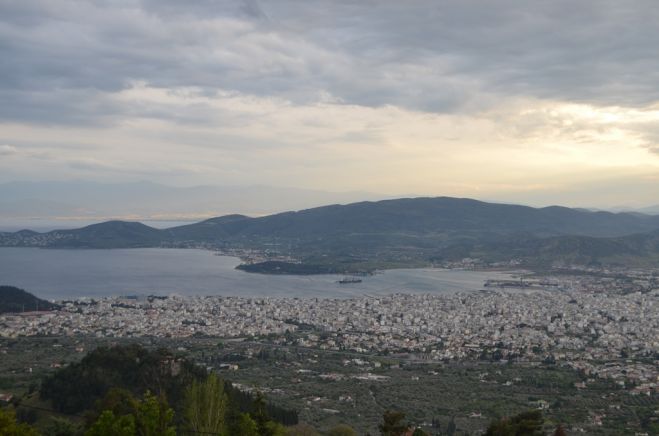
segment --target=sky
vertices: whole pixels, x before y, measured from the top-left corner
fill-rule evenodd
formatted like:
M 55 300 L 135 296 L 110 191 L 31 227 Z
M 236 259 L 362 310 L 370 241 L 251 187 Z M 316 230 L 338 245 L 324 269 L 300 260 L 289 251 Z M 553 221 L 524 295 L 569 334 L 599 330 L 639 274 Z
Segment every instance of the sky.
M 175 186 L 212 185 L 267 185 L 335 191 L 360 191 L 394 195 L 446 195 L 538 205 L 558 204 L 589 207 L 646 206 L 659 204 L 659 10 L 655 0 L 520 1 L 516 0 L 397 1 L 377 0 L 287 1 L 145 0 L 0 0 L 0 182 L 77 179 L 101 182 L 151 181 Z

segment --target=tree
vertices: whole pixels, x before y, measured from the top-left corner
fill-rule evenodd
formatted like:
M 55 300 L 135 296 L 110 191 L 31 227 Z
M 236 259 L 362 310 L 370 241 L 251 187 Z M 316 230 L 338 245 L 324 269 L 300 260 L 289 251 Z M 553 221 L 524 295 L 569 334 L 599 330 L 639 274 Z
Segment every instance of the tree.
M 253 402 L 253 411 L 250 417 L 248 416 L 252 422 L 256 425 L 257 435 L 262 436 L 286 436 L 286 429 L 283 425 L 271 420 L 268 411 L 268 405 L 265 400 L 265 398 L 261 392 L 257 392 L 256 397 Z M 239 420 L 246 420 L 245 416 L 240 416 Z M 248 420 L 244 422 L 244 424 L 251 426 Z M 240 421 L 237 425 L 241 425 Z
M 567 436 L 567 434 L 565 430 L 562 425 L 559 424 L 555 430 L 553 434 L 553 436 Z
M 59 417 L 51 417 L 49 424 L 44 428 L 43 432 L 43 436 L 72 436 L 76 435 L 81 434 L 81 428 L 77 425 L 67 419 Z
M 416 428 L 412 434 L 412 436 L 430 436 L 425 431 L 420 428 Z
M 134 415 L 138 407 L 139 401 L 127 390 L 120 388 L 111 388 L 103 398 L 96 401 L 95 411 L 91 411 L 86 415 L 88 423 L 92 423 L 96 421 L 104 410 L 112 411 L 115 416 Z
M 272 421 L 267 421 L 264 426 L 263 430 L 261 432 L 261 436 L 286 436 L 286 428 L 282 425 L 276 422 Z
M 269 421 L 269 416 L 267 410 L 267 406 L 265 398 L 261 392 L 257 390 L 256 396 L 253 402 L 254 408 L 254 412 L 252 416 L 259 428 L 259 432 L 262 433 L 266 423 Z
M 27 424 L 17 422 L 15 413 L 13 410 L 0 408 L 0 435 L 5 436 L 38 436 L 38 432 L 32 427 Z
M 176 431 L 172 424 L 174 413 L 163 396 L 156 397 L 147 390 L 141 401 L 134 399 L 129 392 L 119 389 L 110 391 L 96 406 L 100 408 L 106 407 L 87 431 L 86 436 L 176 436 Z
M 513 417 L 493 421 L 486 431 L 485 436 L 529 436 L 542 435 L 542 426 L 544 421 L 542 414 L 539 410 L 534 410 L 523 412 Z
M 186 391 L 184 415 L 187 424 L 194 432 L 205 433 L 224 434 L 226 431 L 226 423 L 225 418 L 228 400 L 228 398 L 224 390 L 224 381 L 219 378 L 214 374 L 210 374 L 203 382 L 193 381 L 192 385 Z
M 357 432 L 351 427 L 345 424 L 339 424 L 331 429 L 327 434 L 329 436 L 357 436 Z
M 136 429 L 135 420 L 132 415 L 116 416 L 110 409 L 102 412 L 98 419 L 96 421 L 85 434 L 85 436 L 136 436 Z
M 408 430 L 408 426 L 402 423 L 405 416 L 405 413 L 386 410 L 383 415 L 383 423 L 378 426 L 382 436 L 401 436 Z
M 140 402 L 136 411 L 136 425 L 138 436 L 176 436 L 176 429 L 171 425 L 174 416 L 174 412 L 168 405 L 164 397 L 156 397 L 148 391 L 144 395 L 144 399 Z
M 257 423 L 246 413 L 242 413 L 238 418 L 234 434 L 238 434 L 244 436 L 259 436 L 259 431 Z
M 455 433 L 457 429 L 457 427 L 455 423 L 454 417 L 451 417 L 451 419 L 448 424 L 447 426 L 447 430 L 446 431 L 448 436 L 453 436 Z

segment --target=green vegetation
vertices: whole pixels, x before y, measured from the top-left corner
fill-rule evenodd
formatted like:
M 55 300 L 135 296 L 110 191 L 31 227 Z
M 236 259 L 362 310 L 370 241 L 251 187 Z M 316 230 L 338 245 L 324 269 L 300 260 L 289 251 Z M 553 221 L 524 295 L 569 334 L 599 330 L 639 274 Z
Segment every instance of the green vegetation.
M 218 378 L 215 374 L 211 374 L 203 381 L 194 380 L 187 390 L 186 395 L 184 414 L 187 426 L 194 432 L 213 433 L 224 433 L 226 429 L 225 417 L 227 409 L 228 397 L 224 391 L 224 382 Z
M 213 375 L 209 377 L 204 369 L 184 358 L 162 348 L 152 351 L 135 344 L 124 346 L 100 347 L 87 355 L 78 363 L 74 363 L 46 377 L 41 384 L 40 398 L 51 402 L 57 412 L 72 414 L 84 412 L 92 404 L 105 404 L 116 412 L 117 405 L 132 404 L 132 397 L 141 395 L 145 392 L 156 392 L 160 397 L 169 399 L 175 411 L 186 419 L 189 426 L 203 428 L 224 425 L 219 417 L 224 415 L 230 404 L 239 412 L 257 413 L 261 416 L 271 416 L 285 424 L 297 424 L 297 414 L 293 411 L 282 409 L 270 404 L 257 402 L 252 397 Z M 216 417 L 201 417 L 200 410 L 209 411 L 208 407 L 214 407 Z
M 142 401 L 147 388 L 157 398 L 164 398 L 174 412 L 173 423 L 179 434 L 189 434 L 190 426 L 185 410 L 189 409 L 188 394 L 195 379 L 199 387 L 205 384 L 205 369 L 175 394 L 144 382 L 138 390 L 128 386 L 113 386 L 103 395 L 93 397 L 81 412 L 63 415 L 56 412 L 53 401 L 39 399 L 37 380 L 66 372 L 52 367 L 53 363 L 79 368 L 68 380 L 75 384 L 76 376 L 83 385 L 93 373 L 114 377 L 108 368 L 94 370 L 92 364 L 80 365 L 89 355 L 74 351 L 79 348 L 116 350 L 128 359 L 137 355 L 121 350 L 142 344 L 147 352 L 195 362 L 194 368 L 219 367 L 222 362 L 238 363 L 240 369 L 218 372 L 218 379 L 227 378 L 245 390 L 267 394 L 266 415 L 281 425 L 261 425 L 262 405 L 255 404 L 256 395 L 236 390 L 230 383 L 223 384 L 227 400 L 223 423 L 230 434 L 260 435 L 260 431 L 281 432 L 283 425 L 290 436 L 308 436 L 327 435 L 348 425 L 358 434 L 378 435 L 385 410 L 406 412 L 401 423 L 420 433 L 448 435 L 483 434 L 492 420 L 510 417 L 537 407 L 543 407 L 544 434 L 551 435 L 562 422 L 568 435 L 581 429 L 591 435 L 655 434 L 659 420 L 657 395 L 634 395 L 605 380 L 587 380 L 587 376 L 556 364 L 527 363 L 455 362 L 435 363 L 419 361 L 402 356 L 388 356 L 275 346 L 262 343 L 224 340 L 219 348 L 217 338 L 64 338 L 38 338 L 0 339 L 1 392 L 16 394 L 9 407 L 14 407 L 19 420 L 33 425 L 44 435 L 84 434 L 106 409 L 112 411 L 115 418 L 135 414 L 134 401 Z M 167 365 L 163 365 L 162 386 L 170 385 Z M 601 426 L 593 423 L 593 416 L 604 416 Z M 299 412 L 299 420 L 307 424 L 295 424 L 293 409 Z M 56 427 L 73 429 L 68 432 L 56 433 Z M 127 345 L 112 348 L 105 346 L 114 343 Z M 362 379 L 368 373 L 380 379 Z M 588 382 L 585 388 L 574 387 L 584 381 Z M 124 361 L 126 369 L 136 370 Z
M 90 428 L 86 433 L 87 436 L 108 436 L 112 435 L 123 436 L 133 436 L 136 432 L 135 422 L 132 415 L 116 417 L 112 411 L 107 410 L 103 412 L 95 423 Z
M 42 383 L 40 393 L 42 399 L 51 401 L 58 412 L 69 413 L 79 413 L 87 409 L 90 405 L 103 398 L 111 388 L 120 388 L 128 390 L 134 395 L 140 395 L 147 391 L 167 394 L 168 398 L 177 399 L 176 406 L 180 406 L 184 391 L 192 382 L 205 376 L 205 371 L 187 360 L 179 357 L 164 349 L 150 351 L 137 345 L 131 345 L 123 347 L 100 347 L 83 358 L 81 362 L 70 365 L 45 378 Z
M 357 434 L 355 430 L 351 427 L 345 424 L 339 424 L 328 431 L 327 436 L 357 436 Z
M 524 412 L 515 416 L 494 421 L 490 425 L 487 429 L 485 436 L 543 436 L 542 428 L 544 422 L 541 411 L 537 410 L 532 411 Z
M 52 416 L 49 423 L 45 425 L 42 431 L 44 436 L 75 436 L 79 435 L 83 433 L 82 427 L 79 423 L 75 423 L 67 419 L 62 417 Z
M 407 432 L 409 426 L 403 423 L 404 417 L 405 419 L 405 414 L 401 412 L 386 410 L 383 415 L 383 421 L 378 427 L 382 436 L 401 436 Z
M 98 416 L 89 427 L 85 434 L 87 436 L 109 436 L 113 435 L 140 436 L 174 436 L 178 433 L 185 434 L 206 434 L 222 436 L 238 435 L 271 436 L 285 436 L 285 428 L 282 424 L 272 421 L 265 406 L 265 400 L 258 396 L 254 401 L 255 412 L 251 414 L 237 412 L 230 410 L 229 399 L 223 391 L 224 381 L 212 375 L 189 388 L 184 403 L 184 419 L 177 429 L 174 410 L 170 408 L 164 396 L 156 396 L 147 391 L 141 401 L 124 392 L 118 396 L 116 392 L 109 392 L 105 399 L 97 405 Z M 116 401 L 120 396 L 120 401 Z
M 86 432 L 85 436 L 110 436 L 114 435 L 129 436 L 137 435 L 142 436 L 176 436 L 176 429 L 173 425 L 174 412 L 169 406 L 163 396 L 157 397 L 146 390 L 142 400 L 136 400 L 130 394 L 122 399 L 126 401 L 116 405 L 111 409 L 102 410 L 99 415 Z
M 27 424 L 23 423 L 17 423 L 14 411 L 9 409 L 5 410 L 0 407 L 0 435 L 5 436 L 38 436 L 38 432 Z
M 285 425 L 297 424 L 297 413 L 271 404 L 258 392 L 256 396 L 240 391 L 214 374 L 207 375 L 206 370 L 163 348 L 152 351 L 135 344 L 125 346 L 99 347 L 81 360 L 55 372 L 44 378 L 39 392 L 40 406 L 33 406 L 31 401 L 17 401 L 15 405 L 27 421 L 37 422 L 36 411 L 52 411 L 57 418 L 51 418 L 49 424 L 43 426 L 43 435 L 77 434 L 82 432 L 74 422 L 60 418 L 59 414 L 72 417 L 85 428 L 84 434 L 88 436 L 132 435 L 141 436 L 175 436 L 177 431 L 223 435 L 242 434 L 260 436 L 285 436 Z M 25 424 L 16 424 L 12 410 L 2 414 L 3 425 L 10 431 L 15 427 L 37 434 L 35 430 Z M 13 434 L 0 431 L 2 435 Z
M 11 286 L 0 286 L 0 313 L 18 313 L 26 311 L 45 310 L 52 310 L 58 306 L 45 300 L 40 299 L 22 289 Z

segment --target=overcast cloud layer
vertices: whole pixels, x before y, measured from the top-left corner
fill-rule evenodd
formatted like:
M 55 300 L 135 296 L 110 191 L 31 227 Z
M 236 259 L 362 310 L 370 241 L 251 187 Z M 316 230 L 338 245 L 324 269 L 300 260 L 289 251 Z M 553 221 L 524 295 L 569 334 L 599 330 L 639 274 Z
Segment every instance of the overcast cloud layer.
M 211 184 L 263 184 L 333 190 L 364 190 L 392 194 L 454 195 L 542 204 L 557 203 L 588 206 L 645 205 L 659 202 L 659 10 L 655 1 L 412 1 L 228 1 L 120 0 L 114 1 L 0 0 L 0 181 L 86 178 L 104 182 L 146 179 L 178 185 Z

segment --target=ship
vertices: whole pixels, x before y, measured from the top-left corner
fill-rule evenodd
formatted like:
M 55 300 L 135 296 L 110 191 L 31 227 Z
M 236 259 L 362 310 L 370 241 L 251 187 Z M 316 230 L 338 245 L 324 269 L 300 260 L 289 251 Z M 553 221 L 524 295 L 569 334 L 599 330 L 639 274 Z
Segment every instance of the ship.
M 352 284 L 361 283 L 362 281 L 362 279 L 355 277 L 344 277 L 344 278 L 338 281 L 337 282 L 337 283 L 342 284 Z

